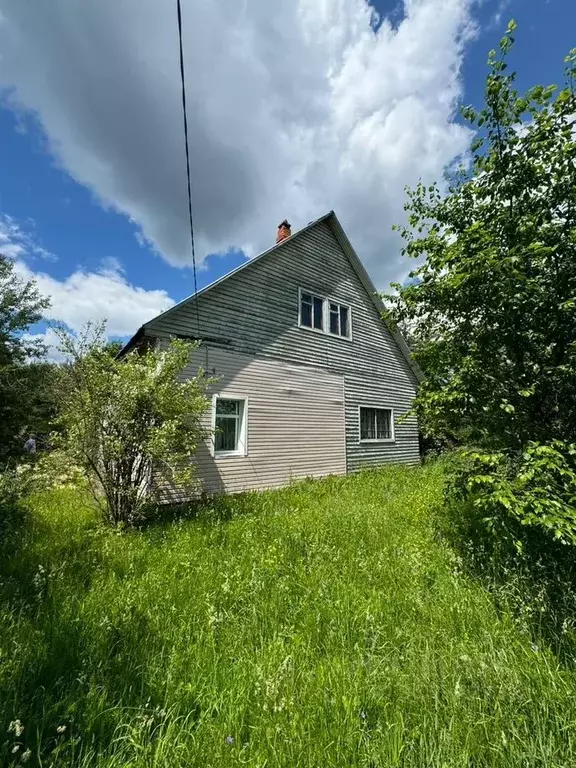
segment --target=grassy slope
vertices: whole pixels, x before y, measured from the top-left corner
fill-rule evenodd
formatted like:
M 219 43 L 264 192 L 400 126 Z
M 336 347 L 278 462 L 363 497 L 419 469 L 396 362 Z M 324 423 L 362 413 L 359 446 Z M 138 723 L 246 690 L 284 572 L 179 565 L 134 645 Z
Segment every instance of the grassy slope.
M 17 740 L 34 751 L 29 764 L 68 766 L 346 766 L 566 766 L 576 763 L 574 740 L 576 675 L 561 668 L 551 653 L 531 645 L 506 615 L 498 617 L 487 594 L 459 572 L 457 558 L 435 537 L 430 512 L 441 496 L 442 472 L 438 465 L 421 469 L 392 468 L 361 476 L 298 485 L 287 490 L 234 500 L 235 515 L 226 523 L 204 514 L 199 520 L 155 527 L 143 533 L 121 534 L 101 528 L 74 493 L 59 492 L 36 499 L 33 518 L 12 558 L 2 564 L 3 582 L 0 591 L 0 719 L 0 765 L 10 765 L 10 750 Z M 20 740 L 7 733 L 8 723 L 18 717 L 25 727 Z

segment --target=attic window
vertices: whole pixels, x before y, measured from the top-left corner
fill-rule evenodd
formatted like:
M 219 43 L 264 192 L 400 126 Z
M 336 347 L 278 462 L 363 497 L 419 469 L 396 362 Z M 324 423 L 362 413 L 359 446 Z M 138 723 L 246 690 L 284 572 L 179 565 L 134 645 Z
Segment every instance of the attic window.
M 323 331 L 324 327 L 324 299 L 311 293 L 300 291 L 300 325 L 305 327 Z
M 349 338 L 349 309 L 347 306 L 331 302 L 329 304 L 329 330 L 331 334 Z
M 299 288 L 299 326 L 308 329 L 321 332 L 328 335 L 337 336 L 351 340 L 351 310 L 349 306 L 340 303 L 330 298 L 323 297 L 308 290 Z

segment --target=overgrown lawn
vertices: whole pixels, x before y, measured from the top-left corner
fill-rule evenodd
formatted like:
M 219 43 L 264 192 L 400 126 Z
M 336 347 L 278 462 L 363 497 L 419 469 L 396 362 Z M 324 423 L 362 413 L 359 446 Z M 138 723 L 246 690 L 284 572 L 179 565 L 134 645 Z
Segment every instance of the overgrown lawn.
M 0 565 L 0 765 L 20 765 L 22 754 L 30 749 L 29 765 L 173 768 L 239 766 L 277 767 L 502 766 L 567 766 L 576 763 L 576 675 L 504 613 L 498 613 L 486 591 L 462 572 L 458 558 L 435 532 L 433 509 L 442 502 L 442 467 L 437 464 L 419 468 L 391 468 L 348 478 L 302 483 L 285 490 L 224 500 L 194 519 L 158 524 L 140 532 L 117 532 L 102 526 L 79 494 L 66 490 L 33 498 L 29 520 Z

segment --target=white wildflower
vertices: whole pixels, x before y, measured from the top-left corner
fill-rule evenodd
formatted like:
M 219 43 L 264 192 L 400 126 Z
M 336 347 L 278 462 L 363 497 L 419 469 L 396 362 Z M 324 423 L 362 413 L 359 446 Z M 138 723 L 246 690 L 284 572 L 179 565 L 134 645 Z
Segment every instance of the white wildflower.
M 16 737 L 20 737 L 24 730 L 24 727 L 19 719 L 10 722 L 8 732 L 13 732 Z

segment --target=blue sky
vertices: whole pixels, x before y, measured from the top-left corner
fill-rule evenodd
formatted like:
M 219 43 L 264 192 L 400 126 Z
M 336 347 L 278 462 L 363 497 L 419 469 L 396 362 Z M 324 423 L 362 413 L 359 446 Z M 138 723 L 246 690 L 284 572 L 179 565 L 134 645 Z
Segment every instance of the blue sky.
M 380 288 L 403 273 L 396 242 L 388 230 L 400 214 L 403 184 L 413 182 L 421 167 L 424 178 L 438 177 L 468 141 L 453 106 L 458 102 L 481 104 L 488 49 L 495 47 L 511 16 L 519 23 L 512 59 L 521 89 L 537 82 L 561 82 L 564 55 L 576 44 L 576 4 L 568 0 L 489 0 L 471 5 L 465 0 L 449 0 L 451 17 L 443 17 L 442 0 L 416 0 L 417 12 L 399 3 L 376 2 L 376 10 L 390 22 L 386 40 L 378 46 L 368 40 L 362 0 L 342 0 L 336 21 L 313 17 L 287 41 L 276 36 L 295 28 L 290 0 L 279 16 L 284 29 L 271 26 L 256 1 L 240 20 L 199 17 L 195 1 L 184 2 L 192 131 L 192 164 L 201 288 L 244 260 L 243 248 L 252 254 L 273 243 L 277 224 L 285 215 L 298 227 L 334 207 Z M 172 34 L 171 4 L 147 2 L 138 6 L 147 27 L 119 36 L 122 25 L 114 3 L 102 2 L 100 16 L 31 22 L 15 0 L 0 0 L 0 84 L 3 96 L 0 108 L 0 247 L 16 256 L 23 275 L 41 275 L 40 287 L 53 295 L 52 320 L 64 321 L 75 330 L 89 317 L 111 316 L 111 334 L 124 336 L 150 316 L 192 292 L 193 284 L 186 244 L 185 170 Z M 229 20 L 233 42 L 219 52 L 197 35 Z M 433 115 L 429 135 L 410 137 L 410 109 Z M 224 60 L 231 49 L 247 69 L 235 85 Z M 305 25 L 327 26 L 333 25 L 317 45 L 310 44 Z M 260 137 L 249 118 L 272 103 L 257 125 L 270 123 Z M 146 33 L 160 25 L 165 41 L 147 45 Z M 74 76 L 67 85 L 58 58 L 62 53 Z M 252 48 L 238 52 L 238 28 L 246 28 L 241 44 Z M 382 211 L 382 222 L 370 230 L 374 217 L 369 210 Z M 102 51 L 118 55 L 115 63 L 102 62 Z M 326 75 L 328 58 L 336 81 Z M 43 44 L 35 45 L 35 29 Z M 404 24 L 403 37 L 394 37 Z

